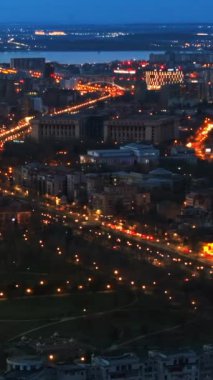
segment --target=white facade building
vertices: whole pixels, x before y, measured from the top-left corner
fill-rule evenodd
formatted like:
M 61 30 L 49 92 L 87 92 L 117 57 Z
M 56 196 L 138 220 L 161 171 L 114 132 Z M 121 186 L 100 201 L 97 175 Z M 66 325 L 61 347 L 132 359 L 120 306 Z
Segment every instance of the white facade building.
M 91 364 L 92 368 L 93 380 L 121 380 L 125 379 L 132 380 L 142 380 L 142 365 L 140 359 L 136 355 L 131 353 L 127 353 L 120 356 L 104 357 L 94 357 Z

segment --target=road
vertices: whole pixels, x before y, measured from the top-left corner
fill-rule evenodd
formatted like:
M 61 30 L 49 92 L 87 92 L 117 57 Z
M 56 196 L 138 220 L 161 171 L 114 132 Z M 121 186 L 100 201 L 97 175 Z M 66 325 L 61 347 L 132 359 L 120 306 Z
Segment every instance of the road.
M 118 220 L 108 222 L 97 216 L 97 214 L 92 214 L 88 217 L 84 212 L 84 210 L 81 212 L 74 211 L 62 210 L 56 206 L 48 204 L 43 203 L 42 208 L 45 212 L 50 213 L 55 213 L 62 216 L 66 218 L 66 222 L 70 222 L 75 224 L 80 229 L 87 223 L 92 225 L 96 224 L 100 230 L 110 232 L 110 233 L 119 237 L 124 237 L 128 240 L 129 239 L 136 242 L 147 245 L 147 246 L 170 253 L 174 257 L 180 257 L 184 260 L 191 260 L 200 265 L 205 266 L 208 270 L 213 268 L 213 262 L 211 257 L 202 257 L 193 253 L 193 252 L 179 244 L 175 244 L 166 240 L 162 236 L 161 238 L 156 234 L 148 233 L 145 228 L 144 232 L 139 232 L 135 229 L 124 227 L 120 224 Z M 128 226 L 128 221 L 123 221 L 124 225 Z
M 205 144 L 207 141 L 211 132 L 213 131 L 213 123 L 210 119 L 206 119 L 204 123 L 196 132 L 194 137 L 189 139 L 189 141 L 187 145 L 187 147 L 192 148 L 194 149 L 197 157 L 203 160 L 213 160 L 213 153 L 212 151 L 208 152 L 205 150 Z
M 18 122 L 17 126 L 11 128 L 6 130 L 1 130 L 0 133 L 0 142 L 4 143 L 4 142 L 20 138 L 22 134 L 28 132 L 29 134 L 31 130 L 30 125 L 31 120 L 35 117 L 31 116 L 30 116 L 22 119 Z
M 111 98 L 121 96 L 125 93 L 115 86 L 114 85 L 102 88 L 99 87 L 96 89 L 97 93 L 97 98 L 80 103 L 56 110 L 52 113 L 50 113 L 50 116 L 59 115 L 67 113 L 71 113 L 80 111 L 80 110 L 94 106 L 100 102 L 103 102 Z M 17 125 L 6 130 L 0 130 L 0 143 L 4 144 L 5 142 L 10 141 L 21 138 L 23 135 L 27 135 L 31 133 L 31 121 L 36 117 L 32 116 L 28 116 L 20 120 Z M 95 92 L 93 88 L 91 88 L 91 92 Z M 90 90 L 90 86 L 88 86 L 88 93 Z
M 95 213 L 90 212 L 90 215 L 85 214 L 85 210 L 77 211 L 69 207 L 68 209 L 59 207 L 53 204 L 46 202 L 37 200 L 35 203 L 36 207 L 45 213 L 46 217 L 53 215 L 60 215 L 68 226 L 70 223 L 80 230 L 88 224 L 92 229 L 96 227 L 103 231 L 107 231 L 116 236 L 125 238 L 145 245 L 171 254 L 174 258 L 181 257 L 181 259 L 189 260 L 204 267 L 212 273 L 213 265 L 212 257 L 208 256 L 204 257 L 193 252 L 189 248 L 185 247 L 179 243 L 176 244 L 168 239 L 164 237 L 159 237 L 157 233 L 147 232 L 146 227 L 143 232 L 139 232 L 134 228 L 124 226 L 128 226 L 128 220 L 122 219 L 123 223 L 121 224 L 115 217 L 113 221 L 105 221 L 103 216 L 99 216 Z M 14 197 L 18 199 L 27 199 L 25 192 L 20 189 L 18 194 L 15 189 L 10 191 L 0 187 L 0 189 L 5 195 Z

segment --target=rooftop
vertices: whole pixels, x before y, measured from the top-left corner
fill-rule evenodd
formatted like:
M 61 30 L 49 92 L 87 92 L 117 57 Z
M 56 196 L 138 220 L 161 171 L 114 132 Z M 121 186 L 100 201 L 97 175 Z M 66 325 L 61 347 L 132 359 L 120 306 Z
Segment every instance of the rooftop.
M 170 176 L 174 174 L 172 172 L 167 170 L 163 168 L 158 168 L 156 169 L 155 169 L 149 172 L 150 175 L 153 176 Z
M 131 122 L 135 121 L 146 124 L 157 125 L 170 122 L 173 122 L 178 119 L 172 116 L 158 115 L 135 115 L 136 114 L 129 116 L 129 117 L 113 119 L 109 121 L 105 122 L 108 123 L 115 123 L 115 124 L 124 122 L 125 123 L 130 122 L 128 123 L 133 123 Z
M 105 150 L 91 150 L 86 153 L 89 155 L 91 155 L 97 157 L 105 157 L 114 156 L 131 157 L 133 156 L 133 152 L 127 149 L 126 150 L 124 149 L 120 150 L 118 149 L 109 149 Z
M 24 356 L 18 356 L 10 357 L 7 359 L 7 363 L 9 364 L 24 365 L 41 365 L 43 363 L 43 359 L 37 356 L 31 355 L 28 355 Z

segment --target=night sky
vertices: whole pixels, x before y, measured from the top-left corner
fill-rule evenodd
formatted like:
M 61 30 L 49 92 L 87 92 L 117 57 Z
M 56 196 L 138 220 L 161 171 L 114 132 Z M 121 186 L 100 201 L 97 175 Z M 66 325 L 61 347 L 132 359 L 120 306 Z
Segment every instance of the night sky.
M 115 23 L 155 22 L 212 22 L 213 4 L 213 0 L 9 0 L 11 1 L 0 1 L 0 18 L 1 22 L 35 22 L 50 23 L 48 22 L 73 24 L 82 23 L 102 23 L 106 24 Z

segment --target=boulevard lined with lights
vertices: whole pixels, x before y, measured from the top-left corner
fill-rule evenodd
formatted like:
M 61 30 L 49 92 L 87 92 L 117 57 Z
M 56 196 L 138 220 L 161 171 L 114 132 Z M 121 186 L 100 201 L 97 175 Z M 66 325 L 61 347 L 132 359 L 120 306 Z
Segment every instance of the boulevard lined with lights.
M 179 290 L 176 292 L 173 285 L 177 278 L 177 275 L 172 266 L 176 264 L 183 269 L 182 278 L 179 278 L 178 282 L 188 283 L 200 276 L 205 269 L 204 265 L 198 266 L 196 263 L 184 258 L 176 257 L 167 252 L 144 246 L 139 243 L 127 239 L 122 241 L 121 246 L 121 239 L 106 231 L 94 230 L 89 230 L 88 234 L 92 236 L 93 240 L 109 242 L 110 248 L 113 252 L 114 248 L 128 252 L 134 253 L 134 259 L 141 261 L 136 254 L 138 252 L 141 258 L 154 266 L 165 268 L 168 267 L 168 280 L 171 281 L 171 288 L 167 287 L 165 290 L 164 280 L 153 279 L 153 274 L 150 273 L 150 281 L 140 281 L 138 275 L 134 273 L 134 277 L 131 271 L 118 266 L 114 267 L 110 264 L 94 261 L 91 254 L 90 263 L 87 263 L 87 267 L 90 274 L 85 273 L 85 278 L 76 283 L 76 279 L 66 278 L 55 287 L 55 295 L 64 296 L 70 293 L 70 290 L 75 291 L 89 291 L 91 286 L 96 282 L 96 275 L 98 279 L 101 274 L 108 274 L 108 278 L 98 291 L 116 291 L 117 286 L 127 286 L 131 289 L 136 290 L 140 290 L 148 294 L 152 294 L 155 289 L 159 291 L 168 301 L 174 303 L 180 298 Z M 49 294 L 48 286 L 50 285 L 48 278 L 41 278 L 36 285 L 33 284 L 25 288 L 23 283 L 16 283 L 14 288 L 22 292 L 28 297 L 37 296 L 36 288 L 38 286 L 44 289 L 44 294 Z M 85 268 L 84 258 L 87 260 L 85 254 L 77 252 L 72 254 L 71 262 L 80 268 Z M 60 223 L 59 215 L 52 216 L 46 212 L 42 214 L 43 218 L 51 220 L 51 224 Z M 27 228 L 23 234 L 23 240 L 29 245 L 32 238 Z M 63 258 L 64 254 L 62 246 L 56 245 L 55 254 Z M 199 301 L 192 297 L 190 304 L 193 310 L 197 310 Z M 43 239 L 39 239 L 38 244 L 42 250 L 46 247 L 46 243 Z M 1 299 L 5 299 L 6 294 L 3 288 L 0 294 Z M 210 276 L 213 273 L 212 268 L 209 272 Z M 52 289 L 54 292 L 54 286 L 52 285 Z M 86 307 L 82 312 L 86 312 Z M 116 240 L 117 246 L 114 245 Z M 124 246 L 126 241 L 126 249 Z
M 71 252 L 67 261 L 65 244 L 58 240 L 51 248 L 51 255 L 59 260 L 64 260 L 80 269 L 70 275 L 62 274 L 56 283 L 51 281 L 51 275 L 43 274 L 34 280 L 30 279 L 27 283 L 21 280 L 13 285 L 13 297 L 39 297 L 48 296 L 63 297 L 68 296 L 73 292 L 116 292 L 123 286 L 134 292 L 139 291 L 148 296 L 158 294 L 170 305 L 181 305 L 184 295 L 181 287 L 192 283 L 205 273 L 211 282 L 213 278 L 213 266 L 208 263 L 198 264 L 197 258 L 193 258 L 189 255 L 183 256 L 170 250 L 167 234 L 161 239 L 162 243 L 150 232 L 145 233 L 145 229 L 149 231 L 148 226 L 144 224 L 144 233 L 137 232 L 132 226 L 125 227 L 126 223 L 122 220 L 102 221 L 104 217 L 97 212 L 89 217 L 83 210 L 79 211 L 62 208 L 56 205 L 51 205 L 46 201 L 40 204 L 42 210 L 41 215 L 41 224 L 48 225 L 61 225 L 75 229 L 77 236 L 81 235 L 84 224 L 89 219 L 100 221 L 99 227 L 84 230 L 83 236 L 86 242 L 93 242 L 94 246 L 105 247 L 111 256 L 109 261 L 102 260 L 102 255 L 97 256 L 90 252 L 89 257 L 85 249 Z M 36 239 L 33 231 L 25 229 L 22 235 L 23 242 L 29 246 L 36 243 L 42 252 L 50 252 L 49 241 L 43 235 L 38 234 Z M 192 294 L 188 302 L 188 311 L 199 312 L 204 300 L 197 294 Z M 8 298 L 7 288 L 1 287 L 0 292 L 0 300 L 4 300 Z M 148 277 L 141 272 L 145 262 L 151 266 Z M 128 260 L 129 266 L 120 265 L 120 261 L 116 256 L 122 255 Z M 83 314 L 90 312 L 87 304 L 82 309 Z M 26 267 L 26 273 L 33 273 L 32 268 Z M 136 262 L 138 270 L 132 271 Z M 159 277 L 157 269 L 161 272 Z

